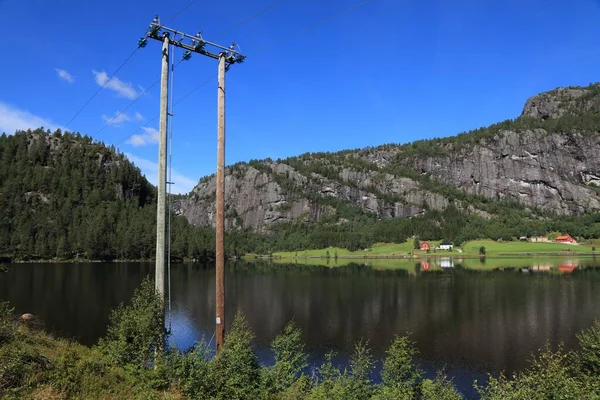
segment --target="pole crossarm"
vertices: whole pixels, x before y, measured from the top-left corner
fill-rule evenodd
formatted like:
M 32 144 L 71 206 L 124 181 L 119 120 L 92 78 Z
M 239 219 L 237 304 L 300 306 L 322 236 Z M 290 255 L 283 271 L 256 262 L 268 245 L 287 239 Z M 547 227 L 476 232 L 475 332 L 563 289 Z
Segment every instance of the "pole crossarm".
M 228 47 L 213 43 L 205 40 L 202 36 L 202 30 L 193 36 L 166 26 L 160 24 L 158 14 L 150 24 L 145 36 L 139 39 L 138 43 L 139 47 L 146 47 L 148 37 L 163 42 L 165 37 L 169 37 L 169 43 L 186 51 L 181 59 L 190 60 L 192 53 L 200 54 L 218 60 L 224 54 L 227 69 L 230 65 L 243 62 L 246 56 L 242 54 L 237 45 L 233 43 Z M 221 51 L 213 52 L 206 49 L 207 46 L 216 48 Z M 186 39 L 190 41 L 189 43 L 183 43 Z M 176 39 L 179 35 L 179 40 Z

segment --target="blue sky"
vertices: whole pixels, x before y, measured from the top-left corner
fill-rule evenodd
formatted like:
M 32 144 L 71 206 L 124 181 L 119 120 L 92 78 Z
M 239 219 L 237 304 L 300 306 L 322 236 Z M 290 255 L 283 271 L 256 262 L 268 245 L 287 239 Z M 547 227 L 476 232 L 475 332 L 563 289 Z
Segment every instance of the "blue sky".
M 227 164 L 253 159 L 286 157 L 310 151 L 332 151 L 450 135 L 518 116 L 528 96 L 560 86 L 583 85 L 600 80 L 600 0 L 559 1 L 555 0 L 377 0 L 287 40 L 289 35 L 365 0 L 284 0 L 241 26 L 230 29 L 274 0 L 197 1 L 166 25 L 193 34 L 201 29 L 206 39 L 227 45 L 234 40 L 248 57 L 245 63 L 233 66 L 227 76 Z M 134 49 L 155 13 L 164 21 L 185 6 L 190 0 L 154 1 L 0 0 L 0 23 L 5 33 L 3 59 L 0 65 L 0 130 L 11 134 L 16 129 L 40 126 L 63 127 Z M 157 151 L 152 135 L 158 124 L 159 89 L 157 84 L 108 127 L 105 123 L 160 77 L 160 42 L 150 41 L 145 49 L 140 49 L 68 127 L 122 149 L 155 184 Z M 176 69 L 173 89 L 175 101 L 203 82 L 209 82 L 175 106 L 173 157 L 176 191 L 188 192 L 200 177 L 216 171 L 216 61 L 196 55 Z

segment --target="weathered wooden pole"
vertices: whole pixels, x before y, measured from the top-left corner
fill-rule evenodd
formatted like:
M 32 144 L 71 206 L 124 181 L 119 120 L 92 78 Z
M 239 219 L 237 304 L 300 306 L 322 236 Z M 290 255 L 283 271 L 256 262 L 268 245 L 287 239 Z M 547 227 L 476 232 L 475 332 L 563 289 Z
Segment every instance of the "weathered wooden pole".
M 225 171 L 225 75 L 226 53 L 219 54 L 218 75 L 218 130 L 217 153 L 216 196 L 216 335 L 216 346 L 217 352 L 221 349 L 224 341 L 225 326 L 224 305 L 224 209 Z
M 155 284 L 156 292 L 164 303 L 165 297 L 165 245 L 166 241 L 165 234 L 166 210 L 166 173 L 167 151 L 167 137 L 168 103 L 169 69 L 169 33 L 165 31 L 163 40 L 162 53 L 161 84 L 160 99 L 159 140 L 158 173 L 157 226 L 156 256 L 155 277 Z

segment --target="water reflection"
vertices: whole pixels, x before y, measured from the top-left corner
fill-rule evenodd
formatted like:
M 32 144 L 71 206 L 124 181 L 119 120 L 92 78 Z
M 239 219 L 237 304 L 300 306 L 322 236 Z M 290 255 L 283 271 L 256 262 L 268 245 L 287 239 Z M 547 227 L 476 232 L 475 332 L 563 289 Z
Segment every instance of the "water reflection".
M 521 260 L 433 259 L 399 263 L 395 269 L 388 265 L 370 267 L 355 265 L 340 268 L 316 267 L 297 265 L 229 264 L 226 271 L 226 324 L 228 328 L 236 311 L 243 311 L 256 335 L 256 346 L 264 349 L 289 320 L 294 319 L 302 329 L 309 351 L 321 355 L 326 348 L 348 353 L 359 339 L 368 339 L 376 356 L 381 356 L 395 335 L 411 331 L 425 362 L 453 365 L 465 365 L 475 369 L 504 369 L 510 371 L 521 369 L 530 355 L 548 340 L 553 344 L 564 341 L 567 348 L 574 346 L 576 334 L 600 316 L 600 271 L 593 260 L 543 260 L 534 262 Z M 145 275 L 153 272 L 152 264 L 104 264 L 26 265 L 10 265 L 10 271 L 0 276 L 0 298 L 11 300 L 19 312 L 31 312 L 40 316 L 51 330 L 89 344 L 94 343 L 105 331 L 109 310 L 130 297 Z M 215 291 L 214 270 L 210 265 L 174 265 L 172 275 L 173 300 L 171 317 L 172 341 L 186 349 L 203 336 L 210 341 L 214 326 Z

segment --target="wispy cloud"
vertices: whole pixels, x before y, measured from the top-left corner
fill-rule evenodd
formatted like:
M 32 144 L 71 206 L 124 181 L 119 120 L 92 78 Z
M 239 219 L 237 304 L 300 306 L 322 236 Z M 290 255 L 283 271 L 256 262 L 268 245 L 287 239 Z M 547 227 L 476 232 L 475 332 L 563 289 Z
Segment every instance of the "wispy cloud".
M 133 100 L 139 96 L 142 91 L 140 90 L 139 92 L 135 89 L 131 83 L 122 81 L 116 77 L 112 77 L 109 81 L 109 76 L 103 71 L 99 72 L 93 69 L 92 71 L 95 77 L 95 81 L 97 85 L 105 88 L 116 92 L 118 96 L 127 98 Z
M 36 115 L 28 111 L 17 108 L 1 101 L 0 102 L 0 132 L 4 132 L 8 134 L 12 134 L 19 130 L 35 129 L 43 126 L 46 129 L 55 130 L 59 128 L 59 126 L 53 123 L 48 119 Z
M 151 161 L 137 156 L 130 153 L 125 153 L 125 156 L 137 166 L 138 166 L 149 181 L 155 185 L 157 185 L 158 179 L 158 167 L 157 163 Z M 181 194 L 187 194 L 195 187 L 196 181 L 185 176 L 175 170 L 172 170 L 172 179 L 174 183 L 171 189 L 172 193 Z
M 56 74 L 57 72 L 58 77 L 70 83 L 73 83 L 74 81 L 74 76 L 67 71 L 62 69 L 55 68 Z
M 154 128 L 148 127 L 142 127 L 141 129 L 145 132 L 141 134 L 135 134 L 126 142 L 135 147 L 145 146 L 145 145 L 158 143 L 159 137 L 159 131 Z
M 102 115 L 102 119 L 109 125 L 115 126 L 119 126 L 126 122 L 137 121 L 141 121 L 144 119 L 143 115 L 138 112 L 136 112 L 133 116 L 129 114 L 125 113 L 120 113 L 117 111 L 114 116 Z

